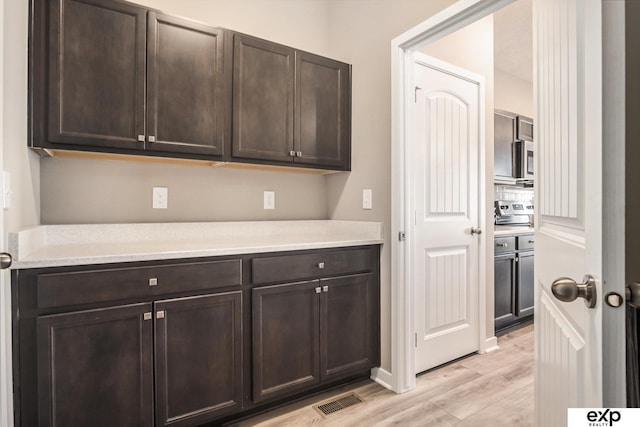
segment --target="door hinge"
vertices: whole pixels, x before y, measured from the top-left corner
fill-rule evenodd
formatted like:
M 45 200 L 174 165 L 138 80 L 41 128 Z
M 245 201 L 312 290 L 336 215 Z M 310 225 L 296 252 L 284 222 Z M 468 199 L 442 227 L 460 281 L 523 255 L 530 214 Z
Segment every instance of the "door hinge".
M 418 337 L 417 332 L 414 334 L 415 338 L 415 346 L 417 349 L 418 345 Z
M 399 232 L 398 238 L 400 242 L 405 241 L 406 237 L 405 232 Z
M 420 90 L 422 90 L 422 88 L 418 86 L 415 86 L 414 93 L 414 102 L 417 103 L 417 92 Z

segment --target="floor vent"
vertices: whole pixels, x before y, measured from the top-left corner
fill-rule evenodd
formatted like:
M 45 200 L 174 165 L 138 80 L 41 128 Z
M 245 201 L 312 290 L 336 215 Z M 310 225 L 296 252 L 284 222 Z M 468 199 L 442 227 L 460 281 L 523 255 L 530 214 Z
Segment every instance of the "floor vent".
M 347 395 L 345 395 L 320 404 L 314 405 L 313 408 L 325 417 L 333 414 L 341 410 L 346 408 L 357 404 L 363 402 L 361 398 L 354 393 L 350 393 Z

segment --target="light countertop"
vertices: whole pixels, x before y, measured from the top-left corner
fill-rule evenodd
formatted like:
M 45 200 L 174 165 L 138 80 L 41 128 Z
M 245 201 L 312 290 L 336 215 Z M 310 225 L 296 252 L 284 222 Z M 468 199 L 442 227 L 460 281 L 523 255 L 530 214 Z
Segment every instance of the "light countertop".
M 529 226 L 516 226 L 498 225 L 494 225 L 494 236 L 498 237 L 503 236 L 509 235 L 530 234 L 534 233 L 534 228 Z
M 57 225 L 38 226 L 9 234 L 9 250 L 14 259 L 11 269 L 19 269 L 128 262 L 203 257 L 354 246 L 383 243 L 383 225 L 379 222 L 313 220 L 309 221 L 266 221 L 244 222 L 176 223 Z

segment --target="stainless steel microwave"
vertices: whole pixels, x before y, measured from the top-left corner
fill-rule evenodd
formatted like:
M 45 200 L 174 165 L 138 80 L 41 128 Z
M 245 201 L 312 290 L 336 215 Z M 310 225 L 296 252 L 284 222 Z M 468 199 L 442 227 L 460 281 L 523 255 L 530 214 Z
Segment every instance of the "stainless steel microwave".
M 533 180 L 534 176 L 534 145 L 532 141 L 515 140 L 514 161 L 514 167 L 517 180 Z

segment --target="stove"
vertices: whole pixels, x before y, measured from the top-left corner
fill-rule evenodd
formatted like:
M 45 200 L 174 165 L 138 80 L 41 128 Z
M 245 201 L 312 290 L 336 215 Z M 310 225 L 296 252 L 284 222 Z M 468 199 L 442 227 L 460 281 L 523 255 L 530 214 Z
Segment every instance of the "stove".
M 515 201 L 500 200 L 495 201 L 494 210 L 495 225 L 516 225 L 531 226 L 531 217 L 534 213 L 533 201 Z

